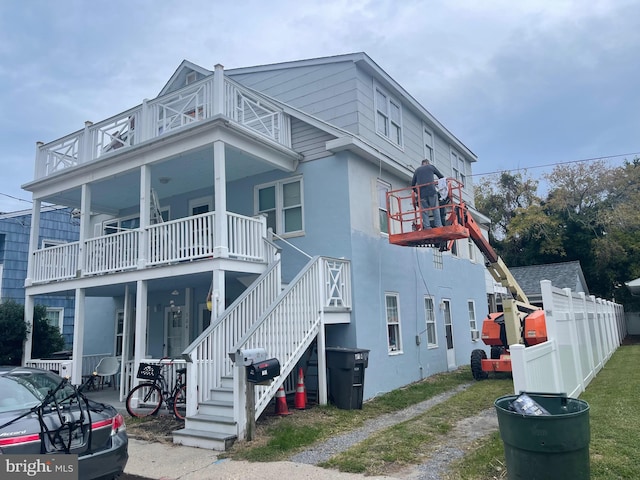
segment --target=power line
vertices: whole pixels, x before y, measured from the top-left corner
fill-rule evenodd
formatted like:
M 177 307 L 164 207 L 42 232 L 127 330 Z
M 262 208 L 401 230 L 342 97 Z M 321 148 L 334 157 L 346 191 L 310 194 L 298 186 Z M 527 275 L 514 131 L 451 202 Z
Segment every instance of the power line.
M 629 153 L 605 156 L 588 158 L 584 159 L 566 161 L 528 167 L 524 167 L 509 169 L 505 169 L 497 170 L 492 172 L 480 173 L 475 173 L 470 176 L 474 176 L 472 177 L 490 175 L 505 172 L 517 172 L 523 170 L 529 170 L 534 169 L 551 167 L 561 165 L 589 162 L 599 160 L 613 159 L 615 158 L 631 156 L 636 156 L 640 155 L 640 152 L 633 152 Z
M 19 198 L 5 193 L 0 192 L 0 195 L 16 200 L 28 203 L 33 203 L 32 201 Z

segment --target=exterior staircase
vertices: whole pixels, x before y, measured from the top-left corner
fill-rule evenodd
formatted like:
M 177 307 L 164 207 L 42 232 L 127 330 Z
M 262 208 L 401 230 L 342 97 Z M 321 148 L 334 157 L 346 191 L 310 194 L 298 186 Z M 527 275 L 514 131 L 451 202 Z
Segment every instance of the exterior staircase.
M 264 348 L 270 358 L 278 358 L 282 373 L 269 385 L 255 385 L 255 420 L 264 411 L 279 388 L 302 359 L 311 344 L 317 339 L 317 352 L 324 352 L 324 331 L 325 315 L 348 313 L 351 309 L 350 264 L 347 260 L 324 257 L 313 257 L 294 279 L 282 289 L 279 254 L 263 274 L 184 351 L 183 356 L 187 361 L 187 415 L 184 429 L 173 432 L 174 443 L 183 445 L 224 451 L 245 434 L 248 421 L 246 410 L 246 387 L 244 378 L 244 366 L 234 364 L 231 359 L 240 351 L 255 348 Z M 324 355 L 317 355 L 319 401 L 326 401 L 326 382 L 321 372 L 325 371 Z

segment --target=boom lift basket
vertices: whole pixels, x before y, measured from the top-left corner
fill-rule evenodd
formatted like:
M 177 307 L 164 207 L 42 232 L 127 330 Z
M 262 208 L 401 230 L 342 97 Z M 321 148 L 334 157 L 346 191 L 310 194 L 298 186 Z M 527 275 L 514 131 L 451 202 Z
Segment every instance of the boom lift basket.
M 390 243 L 403 246 L 427 246 L 438 247 L 444 250 L 449 249 L 451 242 L 458 239 L 468 238 L 470 234 L 462 216 L 467 214 L 462 197 L 462 183 L 452 177 L 440 182 L 409 187 L 388 192 L 386 197 L 389 239 Z M 444 187 L 439 190 L 440 203 L 439 207 L 422 208 L 419 197 L 419 188 L 429 185 L 433 185 L 438 189 L 439 184 Z M 425 229 L 422 220 L 424 214 L 430 218 L 434 215 L 441 215 L 443 227 Z

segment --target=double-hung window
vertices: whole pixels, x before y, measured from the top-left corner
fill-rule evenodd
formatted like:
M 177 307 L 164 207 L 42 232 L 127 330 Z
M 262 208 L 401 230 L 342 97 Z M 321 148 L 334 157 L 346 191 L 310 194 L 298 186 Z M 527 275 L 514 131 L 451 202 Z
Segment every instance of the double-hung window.
M 477 330 L 477 326 L 475 308 L 475 304 L 473 300 L 468 300 L 468 309 L 469 321 L 470 329 L 473 330 Z
M 63 329 L 64 309 L 61 307 L 46 307 L 46 313 L 45 318 L 48 324 L 51 326 L 58 328 L 61 334 L 63 333 Z
M 432 162 L 434 161 L 434 141 L 433 134 L 430 129 L 423 125 L 423 131 L 424 153 L 424 158 Z
M 466 185 L 466 164 L 464 158 L 454 150 L 451 150 L 451 161 L 453 174 L 455 179 L 459 180 L 463 185 Z
M 378 179 L 376 183 L 377 196 L 378 206 L 378 210 L 379 228 L 381 233 L 387 234 L 389 233 L 388 226 L 387 208 L 386 197 L 391 188 L 389 184 L 379 179 Z
M 303 201 L 302 180 L 298 178 L 284 180 L 268 184 L 260 185 L 256 187 L 255 201 L 255 207 L 256 213 L 261 213 L 266 215 L 267 219 L 267 226 L 273 229 L 275 233 L 282 234 L 290 234 L 304 231 L 303 218 Z
M 377 133 L 385 137 L 393 143 L 400 147 L 403 147 L 402 134 L 402 112 L 401 103 L 392 97 L 384 90 L 380 86 L 375 86 L 376 129 Z
M 398 353 L 402 351 L 399 309 L 399 295 L 396 293 L 385 293 L 386 316 L 388 336 L 388 349 L 389 353 Z
M 424 304 L 425 316 L 426 328 L 427 344 L 428 348 L 434 348 L 438 346 L 436 331 L 436 320 L 433 297 L 425 296 L 424 299 Z

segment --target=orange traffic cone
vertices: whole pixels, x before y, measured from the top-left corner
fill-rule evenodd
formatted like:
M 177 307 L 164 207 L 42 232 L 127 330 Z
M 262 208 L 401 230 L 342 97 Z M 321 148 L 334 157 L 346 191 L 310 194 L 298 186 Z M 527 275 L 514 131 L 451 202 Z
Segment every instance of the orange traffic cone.
M 276 394 L 276 398 L 275 413 L 278 415 L 288 415 L 292 412 L 289 412 L 287 404 L 285 392 L 283 387 L 281 386 L 278 390 Z
M 306 409 L 307 397 L 304 383 L 303 372 L 302 368 L 299 368 L 298 382 L 295 395 L 294 405 L 296 409 Z

